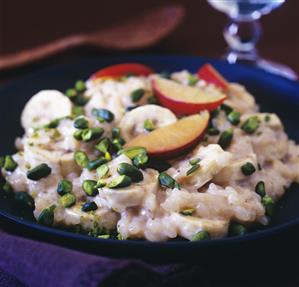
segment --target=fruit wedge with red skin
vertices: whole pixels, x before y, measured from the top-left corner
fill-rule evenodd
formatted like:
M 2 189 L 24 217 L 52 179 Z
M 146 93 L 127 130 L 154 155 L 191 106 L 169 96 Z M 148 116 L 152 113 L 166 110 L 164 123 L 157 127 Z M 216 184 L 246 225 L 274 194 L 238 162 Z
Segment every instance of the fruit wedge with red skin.
M 221 91 L 217 89 L 211 90 L 204 90 L 198 87 L 188 86 L 183 85 L 171 80 L 161 78 L 157 78 L 152 81 L 153 90 L 155 94 L 161 105 L 171 110 L 178 115 L 185 115 L 194 114 L 199 112 L 203 110 L 208 110 L 210 111 L 215 109 L 226 99 L 226 95 Z
M 124 64 L 120 64 L 109 66 L 99 70 L 90 76 L 90 80 L 95 80 L 101 78 L 106 78 L 108 77 L 113 78 L 117 78 L 130 74 L 137 76 L 147 76 L 155 72 L 154 71 L 153 69 L 145 65 L 138 63 L 122 63 Z
M 197 76 L 201 79 L 202 79 L 211 84 L 213 84 L 218 87 L 224 90 L 227 90 L 228 86 L 228 82 L 226 80 L 213 66 L 209 64 L 206 64 L 200 68 L 197 72 Z
M 155 130 L 147 134 L 142 134 L 136 137 L 126 144 L 124 148 L 131 147 L 144 147 L 147 151 L 149 155 L 154 157 L 169 158 L 173 158 L 180 155 L 189 150 L 197 144 L 203 136 L 206 129 L 208 125 L 209 119 L 209 114 L 206 110 L 200 114 L 188 116 L 179 120 L 172 124 Z

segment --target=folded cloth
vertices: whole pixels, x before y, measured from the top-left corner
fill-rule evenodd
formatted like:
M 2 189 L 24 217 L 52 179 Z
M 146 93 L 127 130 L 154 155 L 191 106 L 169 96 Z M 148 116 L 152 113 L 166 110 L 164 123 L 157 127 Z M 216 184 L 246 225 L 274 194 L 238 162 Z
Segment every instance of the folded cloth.
M 162 266 L 152 265 L 136 260 L 121 260 L 105 258 L 83 253 L 49 244 L 19 237 L 8 234 L 4 232 L 0 232 L 0 287 L 28 286 L 49 287 L 66 287 L 70 286 L 74 287 L 81 286 L 87 287 L 100 286 L 127 286 L 131 280 L 135 284 L 130 286 L 157 286 L 157 281 L 166 276 L 177 273 L 178 265 L 166 265 Z

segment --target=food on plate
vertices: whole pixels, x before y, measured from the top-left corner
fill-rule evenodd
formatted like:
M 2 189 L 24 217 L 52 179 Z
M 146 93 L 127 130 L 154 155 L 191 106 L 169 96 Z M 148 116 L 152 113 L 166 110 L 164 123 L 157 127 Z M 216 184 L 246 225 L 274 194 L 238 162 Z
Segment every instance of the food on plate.
M 273 113 L 261 113 L 252 95 L 242 86 L 227 81 L 209 64 L 202 66 L 195 75 L 186 70 L 170 73 L 155 73 L 152 68 L 136 63 L 126 63 L 112 66 L 99 70 L 86 81 L 78 81 L 64 93 L 53 90 L 40 91 L 29 100 L 21 114 L 21 123 L 24 129 L 24 135 L 16 140 L 17 153 L 0 157 L 1 172 L 4 179 L 3 192 L 32 209 L 38 223 L 48 226 L 60 227 L 103 239 L 145 239 L 151 241 L 165 241 L 178 238 L 194 241 L 208 240 L 221 237 L 243 235 L 257 225 L 267 225 L 275 211 L 276 202 L 284 195 L 286 189 L 294 182 L 299 182 L 299 146 L 289 139 L 278 116 Z

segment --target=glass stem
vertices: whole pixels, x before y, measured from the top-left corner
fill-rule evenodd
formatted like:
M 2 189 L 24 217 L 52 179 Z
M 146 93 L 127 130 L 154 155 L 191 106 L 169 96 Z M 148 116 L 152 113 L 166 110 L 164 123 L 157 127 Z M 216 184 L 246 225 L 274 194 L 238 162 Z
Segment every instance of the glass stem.
M 225 57 L 228 62 L 232 64 L 238 62 L 248 62 L 246 63 L 255 62 L 258 58 L 258 54 L 256 49 L 256 45 L 260 38 L 262 33 L 262 29 L 259 20 L 253 20 L 231 19 L 230 23 L 225 27 L 224 33 L 224 37 L 229 46 L 229 50 Z

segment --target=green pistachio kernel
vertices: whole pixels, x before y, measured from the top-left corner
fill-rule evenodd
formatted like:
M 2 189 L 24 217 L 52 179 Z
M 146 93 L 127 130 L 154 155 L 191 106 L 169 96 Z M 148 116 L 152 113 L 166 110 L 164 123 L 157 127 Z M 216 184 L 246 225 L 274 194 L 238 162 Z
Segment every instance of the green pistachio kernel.
M 118 165 L 117 172 L 121 175 L 125 175 L 129 176 L 132 180 L 134 182 L 139 182 L 143 180 L 143 175 L 141 171 L 136 167 L 127 163 L 122 163 Z
M 44 209 L 43 210 L 39 216 L 37 220 L 38 223 L 47 226 L 52 226 L 54 222 L 54 211 L 56 207 L 57 206 L 53 205 L 49 207 Z
M 189 160 L 189 162 L 190 165 L 195 165 L 199 163 L 200 162 L 200 158 L 196 158 Z
M 80 166 L 82 168 L 86 168 L 89 162 L 89 159 L 86 153 L 82 151 L 76 151 L 74 154 L 74 160 L 78 166 Z
M 109 138 L 103 138 L 95 147 L 95 149 L 99 151 L 103 154 L 105 154 L 109 149 L 111 145 L 111 142 Z
M 104 132 L 103 128 L 99 127 L 93 127 L 95 128 L 90 128 L 83 130 L 81 137 L 84 142 L 87 142 L 100 138 Z
M 256 170 L 255 166 L 250 162 L 246 162 L 245 164 L 241 166 L 241 170 L 242 172 L 245 176 L 249 176 L 253 174 Z
M 87 166 L 87 169 L 90 170 L 94 170 L 101 166 L 103 164 L 107 162 L 107 160 L 103 157 L 90 161 L 89 162 Z
M 170 176 L 165 172 L 161 172 L 158 177 L 159 183 L 161 186 L 173 189 L 176 188 L 180 189 L 180 187 L 178 183 Z
M 243 131 L 249 134 L 253 134 L 259 127 L 260 125 L 260 121 L 258 117 L 257 116 L 253 116 L 249 118 L 242 124 L 242 126 L 241 127 Z
M 75 83 L 75 89 L 79 92 L 84 92 L 86 90 L 86 86 L 84 81 L 80 80 L 77 80 Z
M 265 118 L 265 122 L 269 122 L 271 120 L 271 116 L 268 114 L 266 114 L 264 120 Z
M 73 137 L 77 140 L 81 141 L 82 139 L 82 134 L 84 130 L 77 130 L 73 133 Z
M 110 237 L 110 235 L 108 234 L 101 234 L 103 235 L 98 235 L 97 238 L 104 239 L 109 239 Z
M 66 208 L 70 207 L 74 205 L 76 201 L 76 197 L 72 194 L 70 193 L 68 193 L 64 195 L 59 198 L 59 202 L 62 206 Z
M 233 111 L 233 108 L 226 104 L 221 104 L 220 109 L 224 111 L 226 115 L 227 115 Z
M 265 188 L 265 184 L 264 181 L 260 181 L 256 184 L 255 188 L 255 192 L 261 196 L 262 197 L 264 197 L 266 194 Z
M 132 163 L 133 161 L 134 166 L 136 166 L 138 168 L 144 168 L 148 162 L 149 160 L 149 158 L 147 154 L 145 153 L 141 153 L 139 154 L 133 158 Z
M 99 118 L 100 121 L 105 121 L 109 123 L 113 121 L 114 119 L 114 114 L 110 111 L 106 109 L 93 109 L 92 112 L 92 114 L 98 118 Z
M 220 132 L 217 128 L 213 127 L 211 127 L 207 129 L 207 134 L 211 136 L 215 136 L 220 134 Z
M 129 176 L 125 175 L 121 175 L 119 176 L 108 183 L 107 187 L 111 189 L 117 188 L 121 188 L 129 186 L 132 182 L 131 178 Z
M 98 167 L 96 171 L 97 171 L 97 174 L 99 178 L 103 178 L 108 176 L 109 172 L 109 168 L 107 164 L 102 164 L 102 165 Z
M 90 100 L 82 94 L 78 94 L 77 96 L 71 99 L 75 105 L 79 106 L 83 106 L 87 104 L 86 103 Z
M 131 98 L 132 102 L 136 103 L 137 102 L 144 96 L 145 92 L 145 90 L 143 89 L 136 89 L 138 90 L 134 90 L 131 94 Z
M 81 210 L 84 212 L 88 212 L 93 211 L 98 209 L 98 208 L 97 204 L 93 201 L 89 201 L 91 202 L 85 202 L 82 206 Z
M 61 119 L 62 118 L 57 118 L 59 119 L 55 119 L 51 121 L 47 124 L 43 126 L 43 128 L 48 129 L 55 129 L 59 126 Z
M 232 222 L 231 222 L 229 226 L 229 228 L 228 232 L 229 236 L 241 236 L 246 234 L 247 232 L 247 228 L 242 225 L 238 223 Z
M 106 184 L 105 180 L 101 179 L 99 179 L 97 183 L 97 188 L 102 188 L 106 186 Z
M 210 112 L 211 118 L 214 118 L 218 116 L 220 112 L 220 110 L 218 109 L 216 109 Z
M 229 113 L 227 117 L 229 122 L 233 125 L 238 125 L 240 122 L 240 118 L 241 114 L 240 113 L 236 111 L 233 111 Z
M 79 106 L 73 106 L 72 109 L 72 117 L 75 118 L 77 117 L 85 114 L 84 109 L 83 107 Z
M 227 129 L 229 130 L 224 131 L 221 135 L 218 141 L 218 144 L 224 149 L 228 148 L 230 145 L 232 141 L 233 137 L 233 130 L 231 129 Z
M 266 195 L 262 198 L 261 202 L 265 208 L 266 212 L 267 215 L 272 216 L 274 212 L 275 204 L 273 200 L 270 196 Z
M 211 239 L 209 233 L 206 231 L 203 230 L 198 232 L 192 236 L 191 241 L 198 241 L 207 240 Z
M 3 168 L 4 166 L 5 161 L 5 157 L 3 156 L 1 156 L 0 159 L 0 168 Z
M 193 208 L 189 208 L 182 210 L 180 213 L 183 215 L 188 216 L 192 216 L 195 211 L 195 209 Z
M 106 152 L 104 156 L 104 158 L 108 161 L 110 161 L 112 158 L 110 153 L 108 152 Z
M 76 97 L 77 95 L 77 91 L 75 89 L 71 88 L 67 90 L 66 89 L 65 95 L 66 93 L 66 96 L 72 99 Z
M 154 122 L 152 120 L 148 119 L 144 121 L 144 128 L 146 131 L 150 131 L 149 132 L 154 130 L 155 128 Z
M 73 185 L 71 181 L 67 180 L 63 179 L 65 180 L 61 180 L 58 184 L 57 189 L 57 193 L 62 196 L 68 193 L 71 193 L 72 191 Z
M 112 138 L 115 139 L 119 139 L 121 136 L 121 129 L 117 127 L 116 127 L 112 129 Z
M 195 86 L 198 81 L 198 78 L 192 74 L 189 74 L 188 77 L 188 85 L 191 86 Z
M 147 153 L 145 148 L 141 147 L 128 147 L 130 148 L 126 148 L 118 152 L 120 153 L 117 154 L 121 155 L 119 154 L 124 154 L 131 159 L 132 159 L 138 155 L 139 154 L 145 154 Z
M 46 177 L 51 174 L 51 169 L 47 164 L 43 163 L 27 171 L 27 178 L 34 181 L 37 181 L 41 179 Z
M 187 176 L 191 175 L 193 173 L 200 168 L 200 165 L 199 164 L 196 164 L 192 165 L 192 166 L 186 173 Z
M 4 165 L 3 166 L 6 171 L 10 171 L 12 172 L 16 169 L 18 165 L 16 161 L 11 157 L 13 156 L 7 155 L 9 156 L 5 156 L 4 163 Z
M 81 116 L 77 117 L 74 121 L 74 127 L 78 129 L 87 129 L 89 124 L 87 119 L 83 116 Z
M 16 192 L 14 196 L 15 200 L 20 203 L 23 204 L 27 205 L 28 206 L 33 209 L 35 205 L 34 202 L 33 198 L 26 192 Z
M 88 196 L 96 196 L 98 194 L 97 183 L 96 181 L 92 180 L 84 180 L 82 186 L 83 189 Z

